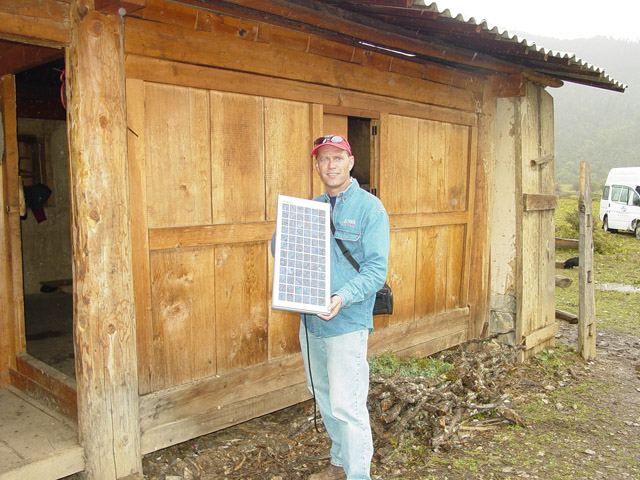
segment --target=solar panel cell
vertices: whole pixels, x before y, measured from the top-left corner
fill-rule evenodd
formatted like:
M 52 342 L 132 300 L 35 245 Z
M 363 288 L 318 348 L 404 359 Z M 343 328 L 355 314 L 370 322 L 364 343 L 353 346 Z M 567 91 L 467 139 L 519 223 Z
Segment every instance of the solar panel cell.
M 281 195 L 278 198 L 278 206 L 276 228 L 276 241 L 275 264 L 281 267 L 274 270 L 274 283 L 271 308 L 283 310 L 297 311 L 302 313 L 325 314 L 329 312 L 330 294 L 329 283 L 325 281 L 325 276 L 330 270 L 329 248 L 330 236 L 329 224 L 326 219 L 330 213 L 330 204 Z

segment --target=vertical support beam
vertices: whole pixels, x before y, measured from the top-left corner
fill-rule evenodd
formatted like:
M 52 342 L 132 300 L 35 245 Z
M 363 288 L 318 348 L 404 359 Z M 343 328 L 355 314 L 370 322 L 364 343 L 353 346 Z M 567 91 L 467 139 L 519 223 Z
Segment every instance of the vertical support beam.
M 125 101 L 125 84 L 123 46 L 123 20 L 117 16 L 100 14 L 91 9 L 92 1 L 74 0 L 72 4 L 72 39 L 67 54 L 69 149 L 70 156 L 74 301 L 74 332 L 80 441 L 85 450 L 87 478 L 115 479 L 142 473 L 139 426 L 137 359 L 133 292 Z
M 16 345 L 12 263 L 12 204 L 16 201 L 12 197 L 10 185 L 10 180 L 13 175 L 17 175 L 17 156 L 15 85 L 14 76 L 7 75 L 0 78 L 0 120 L 4 140 L 2 144 L 3 148 L 0 152 L 0 283 L 0 346 L 0 386 L 4 387 L 9 381 L 9 368 L 15 365 Z
M 590 186 L 590 170 L 587 162 L 581 162 L 580 177 L 580 193 L 578 205 L 579 227 L 579 310 L 578 333 L 578 352 L 586 360 L 593 360 L 596 356 L 596 327 L 595 304 L 595 288 L 593 274 L 593 245 L 592 232 L 593 228 L 592 205 Z
M 490 279 L 490 244 L 489 227 L 491 223 L 490 204 L 495 162 L 495 150 L 494 146 L 496 103 L 496 99 L 492 92 L 491 82 L 487 81 L 484 86 L 482 112 L 479 116 L 476 136 L 477 140 L 477 154 L 470 157 L 476 162 L 472 167 L 475 171 L 475 179 L 469 190 L 474 189 L 474 197 L 470 204 L 472 208 L 470 222 L 467 228 L 471 228 L 470 265 L 469 271 L 468 300 L 470 311 L 469 338 L 476 338 L 489 333 Z

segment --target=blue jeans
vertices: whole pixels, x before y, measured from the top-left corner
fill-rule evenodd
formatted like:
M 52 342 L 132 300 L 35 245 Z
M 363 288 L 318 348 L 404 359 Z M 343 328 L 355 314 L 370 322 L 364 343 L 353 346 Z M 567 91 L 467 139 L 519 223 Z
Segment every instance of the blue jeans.
M 309 358 L 307 358 L 307 341 L 304 324 L 301 323 L 299 337 L 307 378 L 308 389 L 312 391 L 311 381 L 309 373 L 309 362 L 311 366 L 311 372 L 316 400 L 326 429 L 332 441 L 331 452 L 331 463 L 344 468 L 348 480 L 370 480 L 370 465 L 373 452 L 373 447 L 369 416 L 366 403 L 369 385 L 369 367 L 367 361 L 367 347 L 368 333 L 367 329 L 330 337 L 317 337 L 309 332 Z

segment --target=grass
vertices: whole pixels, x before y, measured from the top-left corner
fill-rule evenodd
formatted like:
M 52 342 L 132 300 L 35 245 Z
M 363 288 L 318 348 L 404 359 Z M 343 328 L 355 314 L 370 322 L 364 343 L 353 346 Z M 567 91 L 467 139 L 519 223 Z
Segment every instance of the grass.
M 402 358 L 390 353 L 383 353 L 381 354 L 372 356 L 368 359 L 371 373 L 376 374 L 381 374 L 385 376 L 390 376 L 398 371 L 405 376 L 416 377 L 435 378 L 448 372 L 454 367 L 452 364 L 445 362 L 440 359 L 428 357 L 426 358 L 414 358 L 412 357 Z
M 640 243 L 632 234 L 603 232 L 601 223 L 598 218 L 599 198 L 595 198 L 592 205 L 594 220 L 594 280 L 596 284 L 596 312 L 597 326 L 629 334 L 636 334 L 640 329 L 640 293 L 636 292 L 627 293 L 614 291 L 605 291 L 598 289 L 598 284 L 622 284 L 640 288 Z M 556 227 L 556 236 L 566 238 L 578 238 L 577 221 L 577 196 L 561 196 L 555 217 Z M 556 274 L 571 278 L 573 282 L 571 286 L 565 289 L 556 288 L 556 308 L 577 314 L 579 302 L 578 268 L 568 270 L 558 270 Z M 557 249 L 556 254 L 556 261 L 563 261 L 571 257 L 578 256 L 578 250 Z

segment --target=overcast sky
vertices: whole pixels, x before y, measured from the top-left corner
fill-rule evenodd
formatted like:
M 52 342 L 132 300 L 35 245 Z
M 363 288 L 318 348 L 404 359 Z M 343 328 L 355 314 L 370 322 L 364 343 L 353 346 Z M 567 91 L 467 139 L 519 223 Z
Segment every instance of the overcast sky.
M 452 15 L 462 14 L 466 21 L 473 16 L 477 24 L 484 20 L 491 26 L 497 26 L 501 32 L 506 30 L 512 35 L 522 32 L 563 39 L 588 38 L 600 35 L 613 38 L 640 41 L 640 0 L 490 0 L 435 0 L 439 10 L 449 9 Z M 527 40 L 535 41 L 534 35 L 527 35 Z

